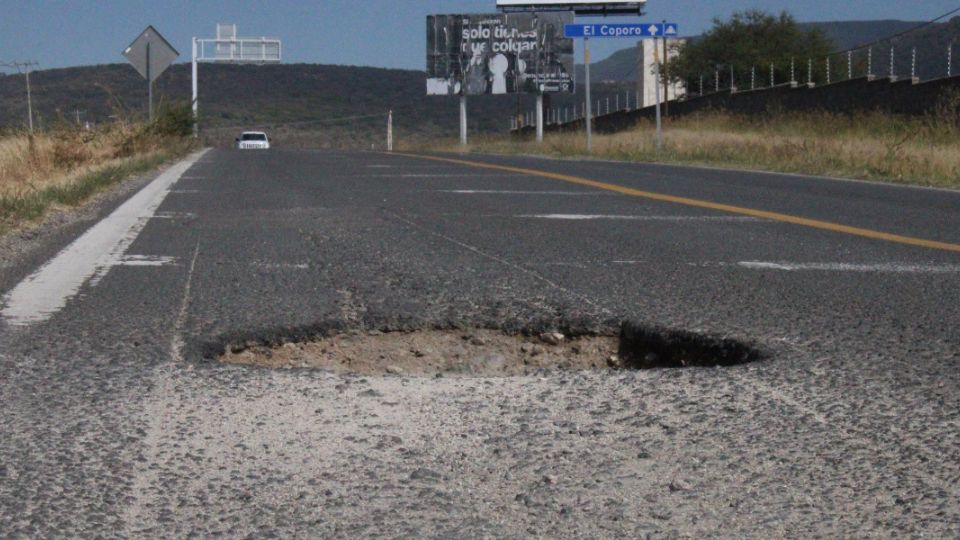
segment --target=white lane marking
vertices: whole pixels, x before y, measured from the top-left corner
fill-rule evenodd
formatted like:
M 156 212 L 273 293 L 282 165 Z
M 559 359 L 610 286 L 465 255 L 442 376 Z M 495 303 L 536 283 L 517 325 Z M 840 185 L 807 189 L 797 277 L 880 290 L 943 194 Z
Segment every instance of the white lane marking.
M 310 265 L 307 263 L 280 263 L 258 262 L 252 262 L 251 266 L 262 269 L 271 270 L 294 269 L 309 269 Z
M 950 273 L 960 273 L 960 265 L 930 265 L 910 263 L 887 263 L 865 264 L 839 263 L 799 263 L 777 262 L 743 261 L 736 264 L 744 268 L 761 270 L 850 272 L 899 273 L 943 274 Z
M 169 256 L 137 255 L 126 255 L 117 262 L 116 265 L 123 266 L 164 266 L 177 264 L 177 258 Z
M 182 189 L 178 190 L 170 190 L 169 193 L 172 194 L 193 194 L 200 193 L 200 190 L 188 189 Z
M 582 214 L 543 214 L 541 215 L 517 215 L 513 217 L 520 218 L 566 220 L 624 220 L 647 221 L 710 221 L 733 222 L 762 222 L 767 220 L 751 217 L 727 216 L 668 216 L 646 215 L 604 215 Z
M 499 173 L 501 174 L 485 174 L 481 173 L 475 174 L 450 174 L 446 173 L 426 174 L 418 174 L 409 173 L 405 174 L 378 174 L 362 175 L 363 178 L 451 178 L 484 177 L 513 177 L 524 176 L 519 174 Z
M 589 191 L 533 191 L 511 190 L 473 190 L 462 189 L 458 190 L 436 190 L 440 193 L 465 194 L 493 194 L 516 195 L 549 195 L 572 196 L 608 196 L 617 194 Z
M 84 284 L 94 276 L 101 277 L 112 267 L 122 262 L 125 252 L 163 201 L 170 188 L 207 150 L 192 155 L 169 168 L 110 214 L 91 228 L 5 295 L 0 316 L 12 325 L 23 326 L 45 321 L 65 306 L 68 300 L 75 295 Z
M 154 219 L 191 219 L 196 217 L 196 214 L 187 212 L 157 212 L 151 217 Z

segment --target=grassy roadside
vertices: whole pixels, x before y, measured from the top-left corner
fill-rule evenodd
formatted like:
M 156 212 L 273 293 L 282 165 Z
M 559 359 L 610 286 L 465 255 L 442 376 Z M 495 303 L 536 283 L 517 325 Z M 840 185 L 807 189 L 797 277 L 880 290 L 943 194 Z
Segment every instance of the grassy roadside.
M 53 209 L 81 205 L 95 194 L 121 182 L 131 176 L 148 171 L 172 159 L 183 156 L 194 148 L 192 140 L 175 133 L 170 133 L 153 125 L 149 126 L 119 123 L 89 131 L 66 127 L 36 135 L 14 134 L 0 137 L 0 235 L 39 220 Z
M 566 158 L 591 158 L 713 166 L 885 181 L 960 189 L 960 117 L 955 110 L 924 118 L 904 118 L 878 114 L 843 116 L 821 113 L 752 117 L 716 112 L 697 114 L 666 121 L 663 151 L 657 154 L 653 122 L 641 122 L 631 130 L 609 135 L 595 135 L 592 155 L 587 153 L 584 134 L 580 133 L 547 134 L 542 146 L 528 138 L 520 139 L 507 135 L 474 137 L 467 151 L 506 154 L 535 154 Z M 462 151 L 456 141 L 442 141 L 409 149 L 448 152 Z

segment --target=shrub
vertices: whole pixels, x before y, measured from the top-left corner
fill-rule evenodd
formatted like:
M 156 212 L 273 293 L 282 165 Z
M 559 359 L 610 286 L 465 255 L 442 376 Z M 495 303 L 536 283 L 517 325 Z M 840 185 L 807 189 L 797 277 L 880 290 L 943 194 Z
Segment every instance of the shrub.
M 162 106 L 150 128 L 153 134 L 166 137 L 186 137 L 192 135 L 195 122 L 190 104 L 185 102 Z

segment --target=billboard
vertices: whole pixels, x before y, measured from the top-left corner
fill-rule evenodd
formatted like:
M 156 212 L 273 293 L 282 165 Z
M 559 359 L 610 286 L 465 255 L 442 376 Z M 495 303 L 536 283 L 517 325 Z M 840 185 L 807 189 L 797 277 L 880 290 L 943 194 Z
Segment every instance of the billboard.
M 507 12 L 520 11 L 571 11 L 581 14 L 640 14 L 647 0 L 497 0 L 497 9 Z
M 574 92 L 574 41 L 563 37 L 564 25 L 573 21 L 572 13 L 499 13 L 491 14 L 434 15 L 427 17 L 427 95 L 475 95 L 494 94 Z

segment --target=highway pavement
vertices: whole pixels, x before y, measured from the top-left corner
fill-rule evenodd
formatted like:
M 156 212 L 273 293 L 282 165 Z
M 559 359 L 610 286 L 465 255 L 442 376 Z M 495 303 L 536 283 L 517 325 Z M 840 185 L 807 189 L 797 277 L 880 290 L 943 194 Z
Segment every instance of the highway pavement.
M 70 220 L 0 244 L 0 537 L 644 537 L 959 536 L 960 518 L 960 192 L 788 175 L 671 166 L 513 157 L 276 150 L 252 153 L 213 148 L 130 185 Z M 735 339 L 763 352 L 763 361 L 731 367 L 582 372 L 549 371 L 522 377 L 362 377 L 307 370 L 273 370 L 220 365 L 215 356 L 227 347 L 298 340 L 334 331 L 364 334 L 423 328 L 573 329 L 613 332 L 622 325 Z

